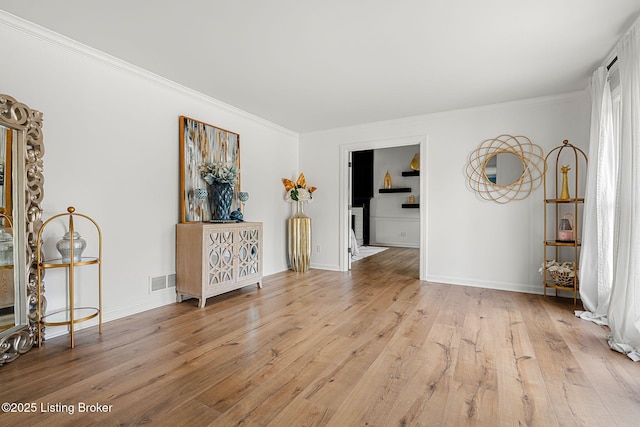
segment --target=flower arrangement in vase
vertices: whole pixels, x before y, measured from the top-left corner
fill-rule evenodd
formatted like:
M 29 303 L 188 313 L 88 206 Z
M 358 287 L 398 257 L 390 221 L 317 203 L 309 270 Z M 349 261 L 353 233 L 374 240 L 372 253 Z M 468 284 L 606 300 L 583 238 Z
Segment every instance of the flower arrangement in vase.
M 289 202 L 297 202 L 297 215 L 303 215 L 303 202 L 311 202 L 313 197 L 313 192 L 318 189 L 315 187 L 307 187 L 306 181 L 303 173 L 301 173 L 295 183 L 287 178 L 283 178 L 282 181 L 285 187 L 285 200 Z
M 308 271 L 310 264 L 312 236 L 311 233 L 311 218 L 305 215 L 303 208 L 304 203 L 312 201 L 314 192 L 317 187 L 308 187 L 303 173 L 300 174 L 296 182 L 283 178 L 282 181 L 285 187 L 285 200 L 289 202 L 296 202 L 296 213 L 288 219 L 288 252 L 290 265 L 292 270 L 298 272 L 304 272 Z
M 211 210 L 216 220 L 230 220 L 230 210 L 233 198 L 234 191 L 234 187 L 238 181 L 239 170 L 233 165 L 228 163 L 216 162 L 217 163 L 204 164 L 200 165 L 199 169 L 201 177 L 211 186 Z

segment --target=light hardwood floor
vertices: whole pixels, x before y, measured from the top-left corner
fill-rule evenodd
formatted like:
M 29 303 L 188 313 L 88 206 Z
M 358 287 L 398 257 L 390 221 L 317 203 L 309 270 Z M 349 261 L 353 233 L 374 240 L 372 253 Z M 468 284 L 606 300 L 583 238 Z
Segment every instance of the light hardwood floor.
M 157 309 L 105 324 L 102 337 L 92 328 L 76 334 L 76 348 L 71 350 L 65 337 L 53 339 L 0 369 L 0 402 L 36 403 L 36 413 L 0 413 L 0 425 L 42 426 L 65 425 L 150 425 L 391 426 L 517 426 L 628 426 L 640 423 L 640 365 L 609 349 L 606 342 L 607 329 L 574 317 L 572 304 L 564 299 L 418 281 L 418 250 L 392 249 L 353 264 L 352 273 L 312 270 L 304 274 L 286 272 L 266 277 L 263 290 L 250 287 L 209 299 L 204 309 L 196 308 L 196 299 Z M 80 412 L 82 404 L 112 405 L 107 413 Z M 68 405 L 75 413 L 56 413 L 56 404 Z

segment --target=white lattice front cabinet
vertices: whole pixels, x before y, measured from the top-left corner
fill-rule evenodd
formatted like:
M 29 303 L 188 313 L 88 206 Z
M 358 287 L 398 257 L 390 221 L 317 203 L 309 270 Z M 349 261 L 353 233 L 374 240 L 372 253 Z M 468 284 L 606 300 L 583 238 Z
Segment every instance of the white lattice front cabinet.
M 176 255 L 176 287 L 179 303 L 187 297 L 199 298 L 199 308 L 204 307 L 207 298 L 246 286 L 254 284 L 262 289 L 262 223 L 251 222 L 217 224 L 213 223 L 195 223 L 177 224 Z

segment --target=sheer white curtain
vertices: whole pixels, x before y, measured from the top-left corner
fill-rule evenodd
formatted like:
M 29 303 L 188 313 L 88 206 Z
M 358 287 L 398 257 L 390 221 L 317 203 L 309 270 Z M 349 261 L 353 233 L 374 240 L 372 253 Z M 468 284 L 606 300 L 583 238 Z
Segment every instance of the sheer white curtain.
M 619 42 L 616 50 L 619 64 L 621 100 L 620 113 L 620 168 L 615 220 L 613 279 L 608 314 L 610 328 L 609 345 L 615 350 L 628 354 L 632 358 L 640 360 L 640 18 Z
M 612 99 L 608 72 L 605 67 L 600 67 L 593 74 L 590 85 L 592 106 L 591 113 L 591 127 L 589 151 L 589 166 L 587 175 L 581 252 L 579 276 L 581 300 L 587 311 L 577 311 L 576 315 L 584 319 L 593 321 L 599 324 L 608 324 L 607 320 L 613 273 L 613 251 L 615 203 L 618 169 L 618 139 L 614 133 Z

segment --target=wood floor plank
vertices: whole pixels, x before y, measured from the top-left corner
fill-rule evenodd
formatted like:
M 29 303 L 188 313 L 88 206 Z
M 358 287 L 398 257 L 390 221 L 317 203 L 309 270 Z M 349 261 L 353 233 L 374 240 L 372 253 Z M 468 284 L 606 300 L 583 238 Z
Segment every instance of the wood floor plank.
M 410 294 L 414 292 L 412 288 L 403 286 L 397 294 L 381 293 L 359 316 L 364 320 L 356 324 L 354 330 L 347 334 L 342 327 L 338 332 L 351 339 L 351 342 L 347 341 L 341 349 L 336 348 L 333 352 L 335 366 L 321 374 L 311 386 L 305 398 L 333 409 L 342 404 L 349 388 L 342 385 L 355 384 L 363 377 L 396 334 L 404 319 L 409 316 L 408 310 L 413 304 L 410 300 Z M 383 302 L 389 309 L 380 311 L 380 305 Z
M 333 414 L 331 410 L 312 403 L 298 395 L 281 412 L 270 421 L 267 425 L 272 427 L 293 426 L 302 426 L 309 427 L 326 425 L 326 424 Z
M 590 387 L 607 409 L 607 413 L 612 415 L 617 425 L 632 425 L 637 423 L 640 418 L 640 377 L 628 375 L 625 367 L 629 365 L 629 359 L 624 355 L 613 352 L 609 349 L 606 339 L 608 328 L 568 315 L 565 304 L 546 304 L 545 308 L 551 313 L 550 317 L 557 317 L 556 325 L 567 343 L 573 357 L 582 371 L 590 373 L 588 379 Z
M 498 373 L 498 400 L 501 425 L 508 426 L 518 425 L 537 426 L 558 426 L 540 368 L 535 358 L 534 350 L 527 332 L 527 328 L 514 300 L 514 294 L 500 294 L 500 304 L 495 305 L 501 308 L 495 324 L 499 326 L 496 330 L 497 340 L 495 345 L 504 351 L 499 351 L 496 363 Z
M 315 352 L 308 352 L 303 354 L 278 374 L 264 379 L 257 388 L 226 411 L 222 416 L 215 420 L 215 425 L 225 426 L 234 425 L 265 425 L 273 419 L 308 386 L 311 381 L 324 369 L 324 365 L 315 363 Z
M 567 344 L 566 339 L 558 328 L 558 318 L 550 315 L 546 307 L 545 301 L 536 296 L 528 296 L 525 303 L 521 302 L 519 306 L 528 327 L 528 333 L 535 345 L 534 349 L 535 355 L 540 367 L 559 425 L 609 425 L 613 417 L 606 409 L 587 379 L 588 373 L 581 369 Z M 569 318 L 573 314 L 569 312 L 563 318 Z
M 488 291 L 480 289 L 467 289 L 463 300 L 466 307 L 464 321 L 462 325 L 456 363 L 453 371 L 452 384 L 455 393 L 449 393 L 448 397 L 445 421 L 445 425 L 487 425 L 498 418 L 496 366 L 495 367 L 496 352 L 500 351 L 491 340 L 494 333 L 491 325 L 495 312 L 490 310 L 486 295 Z
M 360 380 L 344 405 L 342 411 L 353 414 L 356 408 L 360 407 L 360 423 L 371 423 L 380 422 L 386 419 L 396 405 L 407 385 L 416 374 L 418 374 L 423 363 L 419 353 L 436 316 L 429 315 L 432 311 L 417 303 L 422 300 L 424 293 L 441 294 L 442 287 L 437 286 L 427 287 L 412 288 L 408 299 L 411 303 L 410 308 L 403 317 L 396 332 L 385 347 L 381 350 L 380 354 L 367 370 L 353 380 Z M 337 396 L 331 407 L 335 407 L 336 402 L 342 404 L 345 394 L 344 379 L 340 382 L 336 381 L 336 376 L 331 373 L 331 387 L 324 391 L 326 396 Z M 361 390 L 366 393 L 378 394 L 367 399 L 361 399 L 367 406 L 349 401 L 359 399 Z
M 606 329 L 574 317 L 572 300 L 418 281 L 418 249 L 392 248 L 353 264 L 353 270 L 347 273 L 315 270 L 302 274 L 289 271 L 265 277 L 263 289 L 245 288 L 209 299 L 202 310 L 193 299 L 106 323 L 100 336 L 93 327 L 76 333 L 76 349 L 69 349 L 67 337 L 54 338 L 0 369 L 0 402 L 74 405 L 76 413 L 0 413 L 0 425 L 74 426 L 78 425 L 125 426 L 141 424 L 211 426 L 251 425 L 288 426 L 430 426 L 434 425 L 619 426 L 633 425 L 640 417 L 640 365 L 607 348 Z M 77 412 L 80 402 L 112 405 L 111 412 Z

